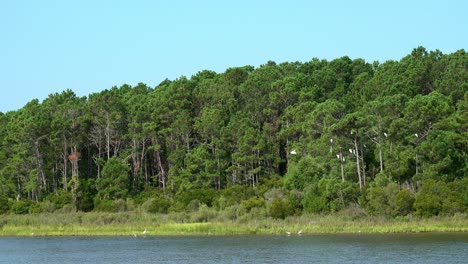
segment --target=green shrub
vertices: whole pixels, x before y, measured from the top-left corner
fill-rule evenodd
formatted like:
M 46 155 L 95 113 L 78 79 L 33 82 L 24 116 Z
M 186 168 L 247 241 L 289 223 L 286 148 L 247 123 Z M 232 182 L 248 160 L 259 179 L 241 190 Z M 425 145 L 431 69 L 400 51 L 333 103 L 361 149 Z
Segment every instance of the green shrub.
M 349 221 L 354 221 L 356 220 L 365 218 L 367 216 L 365 211 L 364 209 L 359 207 L 356 205 L 352 205 L 342 210 L 337 213 L 337 216 L 342 217 L 344 220 Z
M 158 213 L 167 214 L 169 209 L 171 205 L 171 201 L 166 198 L 161 196 L 159 197 L 151 198 L 144 202 L 141 207 L 144 212 L 151 213 Z
M 215 209 L 211 208 L 204 204 L 203 204 L 199 206 L 198 211 L 193 213 L 191 218 L 192 222 L 209 222 L 213 220 L 217 217 L 217 213 Z
M 376 185 L 372 186 L 367 189 L 366 198 L 367 199 L 366 208 L 367 212 L 372 215 L 379 215 L 390 216 L 394 211 L 396 206 L 392 205 L 394 198 L 399 192 L 399 188 L 397 184 L 393 182 L 389 182 L 386 186 Z
M 251 188 L 247 187 L 243 185 L 233 185 L 226 189 L 221 191 L 220 193 L 220 197 L 224 197 L 223 206 L 227 207 L 235 205 L 239 205 L 243 200 L 246 200 L 254 196 L 256 196 L 255 191 Z
M 304 197 L 302 192 L 296 190 L 292 190 L 287 194 L 287 198 L 294 211 L 294 215 L 300 215 L 303 209 L 303 201 Z
M 423 193 L 419 193 L 417 194 L 414 206 L 416 210 L 416 214 L 420 216 L 428 217 L 440 214 L 442 210 L 442 198 L 434 194 L 425 192 Z
M 4 197 L 5 196 L 0 196 L 0 214 L 4 214 L 8 212 L 9 211 L 11 206 L 9 201 L 8 198 Z
M 11 211 L 15 214 L 27 214 L 29 213 L 32 206 L 33 206 L 33 202 L 31 200 L 27 199 L 25 200 L 23 200 L 15 201 L 11 207 Z
M 328 210 L 328 206 L 326 197 L 320 192 L 318 187 L 317 184 L 312 184 L 307 187 L 304 192 L 304 196 L 303 205 L 305 211 L 308 212 L 313 213 L 317 213 L 322 212 Z
M 271 203 L 274 199 L 281 199 L 285 197 L 285 193 L 286 193 L 285 189 L 281 188 L 274 188 L 264 193 L 264 196 L 267 201 Z
M 51 201 L 55 206 L 55 209 L 59 209 L 66 205 L 67 204 L 73 204 L 72 193 L 70 192 L 59 191 L 57 194 L 53 193 L 47 196 L 47 200 Z
M 227 207 L 223 210 L 218 213 L 218 219 L 221 221 L 229 221 L 236 222 L 238 218 L 238 210 L 240 206 L 236 205 L 232 205 L 232 206 Z M 242 209 L 245 210 L 245 208 Z
M 392 215 L 395 216 L 404 216 L 410 214 L 414 209 L 413 204 L 414 206 L 415 199 L 414 195 L 411 191 L 407 189 L 403 189 L 398 192 L 391 200 L 392 208 Z
M 316 182 L 322 177 L 326 174 L 325 168 L 321 165 L 322 163 L 316 159 L 309 156 L 305 156 L 300 159 L 297 163 L 291 163 L 289 170 L 284 177 L 284 181 L 286 188 L 291 189 L 303 190 L 307 186 Z
M 74 213 L 78 210 L 76 208 L 73 204 L 68 204 L 64 205 L 61 209 L 56 210 L 56 212 L 61 213 Z
M 417 195 L 414 206 L 418 215 L 428 217 L 428 216 L 443 215 L 452 215 L 456 213 L 462 213 L 466 211 L 466 203 L 463 198 L 466 197 L 466 192 L 467 188 L 465 184 L 467 182 L 462 180 L 453 182 L 448 184 L 442 181 L 437 181 L 430 179 L 424 182 L 421 189 Z
M 94 203 L 93 198 L 96 194 L 95 183 L 93 179 L 89 179 L 85 180 L 80 180 L 80 184 L 78 188 L 77 195 L 75 203 L 78 210 L 85 212 L 89 212 L 93 210 L 94 208 Z
M 44 212 L 42 210 L 42 203 L 40 202 L 35 202 L 34 204 L 33 202 L 29 209 L 29 213 L 31 213 L 36 214 Z
M 103 212 L 118 212 L 119 210 L 119 208 L 115 202 L 111 200 L 100 200 L 97 196 L 94 200 L 94 211 Z
M 199 208 L 202 203 L 197 199 L 195 199 L 191 201 L 187 204 L 186 209 L 189 212 L 194 212 L 198 211 Z
M 245 211 L 249 212 L 253 209 L 251 208 L 260 207 L 265 207 L 265 203 L 266 204 L 264 199 L 257 197 L 252 197 L 251 199 L 245 200 L 241 202 L 241 206 L 242 206 L 247 210 Z
M 269 214 L 268 210 L 264 207 L 253 207 L 250 212 L 246 213 L 245 212 L 241 215 L 239 215 L 238 222 L 241 223 L 250 223 L 263 220 L 267 218 Z
M 294 214 L 294 209 L 291 205 L 288 200 L 284 199 L 276 198 L 272 201 L 270 208 L 269 209 L 269 215 L 274 218 L 280 219 L 284 219 L 288 216 L 290 216 Z
M 215 190 L 211 189 L 190 189 L 185 191 L 179 192 L 176 196 L 176 200 L 182 203 L 187 207 L 189 203 L 194 200 L 198 200 L 201 204 L 205 204 L 209 206 L 212 206 L 214 201 L 216 200 L 216 194 Z

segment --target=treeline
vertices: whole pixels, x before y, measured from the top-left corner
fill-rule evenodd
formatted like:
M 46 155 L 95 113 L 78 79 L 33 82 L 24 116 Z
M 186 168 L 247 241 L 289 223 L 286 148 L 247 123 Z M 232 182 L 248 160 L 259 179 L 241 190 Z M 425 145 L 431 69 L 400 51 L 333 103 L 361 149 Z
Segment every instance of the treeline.
M 315 59 L 307 62 L 277 63 L 271 61 L 257 68 L 250 66 L 231 68 L 222 73 L 204 70 L 191 77 L 165 81 L 153 88 L 141 83 L 134 87 L 125 85 L 80 98 L 71 90 L 49 95 L 42 103 L 34 99 L 19 110 L 0 114 L 0 213 L 25 213 L 61 211 L 121 211 L 139 208 L 149 212 L 166 213 L 172 211 L 196 210 L 200 207 L 249 212 L 256 208 L 277 219 L 305 212 L 324 213 L 353 208 L 370 214 L 390 216 L 413 214 L 425 216 L 466 212 L 468 205 L 467 155 L 468 123 L 468 56 L 463 49 L 449 55 L 419 47 L 399 61 L 388 61 L 382 64 L 344 57 L 330 61 Z

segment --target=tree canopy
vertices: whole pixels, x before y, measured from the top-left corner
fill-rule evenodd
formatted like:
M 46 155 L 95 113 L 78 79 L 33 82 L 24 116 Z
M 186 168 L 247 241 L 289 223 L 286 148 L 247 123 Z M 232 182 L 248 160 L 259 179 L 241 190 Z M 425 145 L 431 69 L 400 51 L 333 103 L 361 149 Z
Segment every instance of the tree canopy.
M 219 208 L 241 203 L 249 208 L 258 206 L 268 207 L 272 216 L 281 218 L 302 212 L 331 212 L 357 205 L 371 214 L 395 216 L 413 213 L 424 216 L 465 212 L 468 206 L 467 192 L 468 56 L 464 50 L 448 54 L 419 47 L 399 61 L 388 61 L 381 64 L 343 57 L 329 61 L 315 58 L 307 62 L 267 63 L 257 68 L 250 66 L 231 68 L 222 73 L 204 70 L 189 78 L 183 76 L 175 80 L 165 80 L 155 87 L 144 85 L 115 87 L 80 98 L 71 90 L 49 95 L 42 103 L 34 99 L 19 110 L 0 114 L 0 212 L 30 212 L 41 203 L 52 202 L 57 210 L 67 205 L 77 210 L 114 210 L 120 200 L 124 203 L 130 199 L 141 204 L 151 200 L 152 211 L 159 212 L 186 210 L 198 203 Z M 68 197 L 64 205 L 57 197 Z M 21 206 L 28 208 L 22 210 L 12 210 Z

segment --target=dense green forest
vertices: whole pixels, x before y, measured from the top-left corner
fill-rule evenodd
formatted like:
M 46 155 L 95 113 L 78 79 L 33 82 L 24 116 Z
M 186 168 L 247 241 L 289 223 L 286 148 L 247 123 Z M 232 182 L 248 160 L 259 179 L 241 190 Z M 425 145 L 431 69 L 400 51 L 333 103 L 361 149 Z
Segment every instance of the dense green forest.
M 408 215 L 427 216 L 465 213 L 468 207 L 467 147 L 468 143 L 468 56 L 464 50 L 448 54 L 419 47 L 399 61 L 373 62 L 343 57 L 329 61 L 315 58 L 307 62 L 267 63 L 257 68 L 250 66 L 230 68 L 223 73 L 203 70 L 189 78 L 181 77 L 175 80 L 165 80 L 153 88 L 141 83 L 136 86 L 123 85 L 82 97 L 69 90 L 49 95 L 44 101 L 32 100 L 19 110 L 0 114 L 0 213 L 22 214 L 44 212 L 102 211 L 119 212 L 139 209 L 151 213 L 194 211 L 203 208 L 249 212 L 256 210 L 274 218 L 283 218 L 304 213 L 325 213 L 359 209 L 366 214 L 392 217 Z

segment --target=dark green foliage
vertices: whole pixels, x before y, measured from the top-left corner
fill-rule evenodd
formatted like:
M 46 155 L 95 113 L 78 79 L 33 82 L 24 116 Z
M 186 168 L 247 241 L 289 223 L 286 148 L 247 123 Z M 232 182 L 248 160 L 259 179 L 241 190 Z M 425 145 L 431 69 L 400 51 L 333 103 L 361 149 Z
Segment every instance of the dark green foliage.
M 23 199 L 25 200 L 15 201 L 11 207 L 11 211 L 15 214 L 26 214 L 31 213 L 31 208 L 34 207 L 34 204 L 31 200 L 27 199 Z
M 467 189 L 466 185 L 460 185 L 464 182 L 461 181 L 448 184 L 442 181 L 428 180 L 424 182 L 424 183 L 420 191 L 416 196 L 416 198 L 414 206 L 418 215 L 422 216 L 447 215 L 451 215 L 458 212 L 462 212 L 466 211 L 466 195 Z M 465 179 L 464 183 L 466 183 Z
M 300 159 L 297 163 L 293 163 L 290 165 L 290 169 L 286 174 L 284 178 L 285 184 L 286 187 L 292 189 L 303 190 L 307 185 L 311 184 L 326 175 L 325 169 L 321 166 L 320 161 L 308 156 Z
M 413 207 L 415 200 L 414 194 L 409 190 L 407 189 L 402 189 L 392 198 L 391 203 L 394 207 L 392 211 L 392 215 L 395 216 L 404 216 L 409 214 L 413 212 L 414 208 Z
M 94 179 L 86 179 L 88 180 L 83 180 L 81 181 L 79 186 L 78 186 L 76 202 L 75 201 L 76 206 L 79 211 L 87 212 L 92 211 L 94 207 L 94 203 L 93 198 L 95 196 L 96 192 L 95 183 Z
M 61 191 L 60 191 L 56 194 L 54 193 L 49 195 L 47 198 L 47 200 L 53 203 L 56 209 L 59 209 L 64 207 L 65 205 L 73 203 L 72 202 L 72 195 L 69 191 L 68 193 Z
M 0 212 L 28 213 L 41 212 L 105 211 L 114 212 L 142 208 L 145 212 L 190 211 L 197 214 L 197 222 L 212 219 L 214 210 L 229 210 L 228 219 L 244 221 L 256 213 L 281 218 L 306 212 L 322 213 L 365 209 L 369 214 L 395 216 L 414 214 L 425 216 L 466 212 L 468 204 L 467 183 L 468 168 L 467 141 L 468 106 L 467 79 L 468 56 L 463 49 L 448 55 L 418 47 L 399 61 L 368 63 L 361 59 L 351 59 L 346 56 L 329 61 L 316 59 L 306 62 L 278 63 L 271 61 L 257 68 L 250 66 L 230 68 L 223 73 L 203 70 L 189 78 L 183 76 L 175 80 L 166 80 L 153 88 L 141 83 L 135 86 L 122 85 L 80 98 L 71 89 L 50 95 L 42 102 L 34 99 L 19 110 L 0 114 L 0 195 L 10 202 L 1 202 Z
M 265 200 L 261 198 L 257 197 L 252 197 L 252 198 L 245 200 L 241 202 L 241 206 L 248 212 L 249 212 L 253 209 L 251 208 L 260 207 L 264 207 L 266 204 Z
M 149 213 L 160 213 L 164 214 L 168 213 L 168 211 L 171 205 L 171 201 L 168 199 L 162 196 L 157 196 L 159 197 L 154 197 L 149 199 L 142 204 L 142 210 Z
M 303 198 L 303 193 L 296 190 L 293 190 L 289 192 L 288 191 L 287 198 L 294 211 L 294 215 L 299 215 L 303 210 L 303 202 L 302 204 Z
M 253 196 L 255 196 L 255 191 L 251 188 L 246 187 L 241 185 L 234 185 L 224 190 L 219 194 L 220 198 L 219 199 L 223 198 L 222 199 L 222 203 L 225 205 L 222 207 L 228 207 L 234 205 L 238 205 L 244 200 L 246 200 Z
M 287 199 L 275 198 L 271 203 L 271 205 L 269 209 L 269 215 L 274 218 L 284 219 L 288 216 L 289 216 L 293 215 L 295 211 L 293 207 Z
M 120 199 L 114 200 L 110 200 L 106 199 L 102 200 L 95 198 L 94 201 L 94 209 L 95 211 L 104 212 L 123 212 L 132 210 L 132 203 L 127 200 Z
M 397 184 L 389 180 L 386 175 L 380 174 L 375 180 L 369 187 L 366 191 L 366 210 L 369 214 L 374 215 L 381 215 L 390 216 L 395 209 L 394 202 L 394 198 L 399 192 L 399 188 Z
M 101 199 L 111 199 L 109 200 L 125 198 L 128 191 L 127 187 L 128 181 L 128 175 L 129 169 L 127 165 L 122 161 L 116 157 L 113 157 L 107 161 L 103 168 L 101 178 L 96 179 L 96 184 L 97 196 Z
M 216 197 L 216 193 L 215 190 L 211 189 L 191 189 L 177 194 L 175 199 L 180 202 L 184 205 L 187 206 L 191 203 L 205 204 L 211 207 Z
M 10 210 L 10 206 L 11 206 L 9 201 L 8 198 L 4 197 L 5 196 L 0 196 L 0 214 L 4 214 L 8 212 Z
M 319 185 L 317 184 L 311 184 L 305 189 L 304 194 L 303 206 L 305 211 L 307 212 L 318 213 L 325 211 L 327 211 L 329 208 L 326 197 L 320 189 Z

